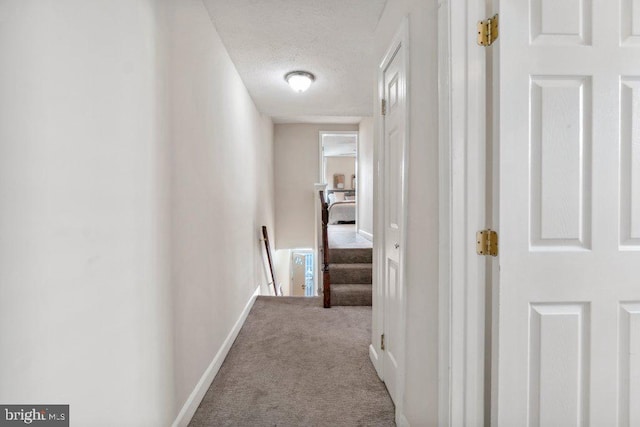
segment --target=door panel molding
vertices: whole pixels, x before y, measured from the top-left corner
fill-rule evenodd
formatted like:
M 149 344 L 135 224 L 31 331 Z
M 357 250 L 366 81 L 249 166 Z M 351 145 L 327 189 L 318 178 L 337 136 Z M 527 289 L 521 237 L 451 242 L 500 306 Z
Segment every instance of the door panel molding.
M 495 336 L 499 342 L 494 357 L 494 425 L 632 425 L 638 422 L 638 411 L 625 403 L 638 395 L 634 380 L 638 370 L 633 355 L 638 339 L 634 302 L 640 299 L 637 276 L 640 259 L 636 240 L 640 235 L 637 215 L 640 197 L 638 173 L 637 139 L 634 90 L 640 62 L 640 51 L 629 45 L 639 15 L 628 7 L 638 5 L 638 0 L 613 3 L 576 0 L 535 0 L 553 6 L 540 18 L 529 0 L 500 1 L 500 40 L 491 48 L 500 56 L 493 82 L 497 88 L 499 169 L 500 265 Z M 542 31 L 554 38 L 542 43 L 529 39 L 538 20 L 549 29 Z M 583 43 L 574 38 L 582 31 Z M 558 15 L 562 8 L 573 9 Z
M 634 142 L 640 140 L 638 132 L 640 128 L 640 108 L 640 77 L 625 77 L 621 77 L 620 88 L 621 109 L 620 118 L 621 130 L 620 143 L 620 181 L 621 185 L 620 192 L 621 209 L 620 228 L 620 246 L 622 250 L 640 250 L 640 190 L 640 145 Z
M 370 348 L 370 357 L 381 379 L 394 382 L 396 391 L 396 422 L 400 425 L 406 425 L 406 419 L 403 414 L 404 372 L 406 305 L 404 277 L 406 237 L 402 229 L 406 225 L 407 175 L 409 164 L 407 156 L 410 137 L 409 58 L 409 21 L 406 16 L 400 25 L 378 67 L 378 94 L 375 115 L 379 118 L 376 130 L 377 138 L 374 156 L 375 179 L 374 186 L 380 190 L 374 193 L 375 218 L 374 263 L 374 279 L 372 341 Z M 397 242 L 400 255 L 398 266 L 398 281 L 402 297 L 398 316 L 400 333 L 391 341 L 396 343 L 399 352 L 396 358 L 398 365 L 398 374 L 396 379 L 386 378 L 389 374 L 384 371 L 384 362 L 385 354 L 381 347 L 380 337 L 385 331 L 388 319 L 385 319 L 385 276 L 386 272 L 385 249 L 388 243 L 385 239 L 385 207 L 384 202 L 389 196 L 384 188 L 384 149 L 385 121 L 382 115 L 381 105 L 385 90 L 384 73 L 399 51 L 402 55 L 400 66 L 404 73 L 404 78 L 400 79 L 393 88 L 391 99 L 387 101 L 387 114 L 397 107 L 396 103 L 403 101 L 405 109 L 403 125 L 405 138 L 401 141 L 403 155 L 401 171 L 401 183 L 402 191 L 398 195 L 401 208 L 397 215 L 401 228 Z

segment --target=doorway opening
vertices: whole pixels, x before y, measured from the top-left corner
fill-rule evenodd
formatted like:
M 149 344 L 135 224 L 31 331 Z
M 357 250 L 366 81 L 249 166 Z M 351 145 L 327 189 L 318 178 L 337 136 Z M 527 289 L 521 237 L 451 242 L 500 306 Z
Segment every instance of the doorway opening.
M 317 295 L 314 287 L 314 252 L 310 249 L 294 249 L 291 253 L 290 272 L 291 296 L 312 297 Z
M 325 195 L 329 208 L 329 225 L 344 224 L 356 224 L 357 212 L 357 157 L 358 131 L 344 131 L 342 132 L 320 132 L 320 149 L 319 182 L 326 185 Z

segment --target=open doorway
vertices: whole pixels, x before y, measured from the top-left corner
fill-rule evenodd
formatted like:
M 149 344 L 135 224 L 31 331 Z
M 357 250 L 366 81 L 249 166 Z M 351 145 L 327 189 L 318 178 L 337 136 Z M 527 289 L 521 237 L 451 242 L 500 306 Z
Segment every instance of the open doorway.
M 349 305 L 372 306 L 372 242 L 358 234 L 357 224 L 359 211 L 358 204 L 358 159 L 359 131 L 348 132 L 320 132 L 319 178 L 320 184 L 316 185 L 316 189 L 322 190 L 321 196 L 325 199 L 321 207 L 321 215 L 316 216 L 319 229 L 317 239 L 318 245 L 318 253 L 322 255 L 322 286 L 319 290 L 323 296 L 323 304 L 326 309 L 336 305 Z
M 351 224 L 355 226 L 358 215 L 357 198 L 357 161 L 358 131 L 347 131 L 345 132 L 320 132 L 320 149 L 319 182 L 326 185 L 325 195 L 330 208 L 329 225 L 340 225 Z
M 312 249 L 294 249 L 291 254 L 290 275 L 290 283 L 291 287 L 290 296 L 314 297 L 316 294 L 314 287 L 314 255 Z

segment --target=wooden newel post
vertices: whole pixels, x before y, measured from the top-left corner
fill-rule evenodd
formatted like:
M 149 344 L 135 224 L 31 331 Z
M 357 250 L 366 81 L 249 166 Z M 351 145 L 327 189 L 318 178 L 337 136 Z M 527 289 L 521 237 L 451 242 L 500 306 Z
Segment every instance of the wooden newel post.
M 328 233 L 327 226 L 328 228 L 328 220 L 329 214 L 328 209 L 328 205 L 325 199 L 323 191 L 319 191 L 319 196 L 321 200 L 322 216 L 322 236 L 323 258 L 323 266 L 322 270 L 323 274 L 323 304 L 324 308 L 330 308 L 331 306 L 330 279 L 329 264 L 329 256 Z

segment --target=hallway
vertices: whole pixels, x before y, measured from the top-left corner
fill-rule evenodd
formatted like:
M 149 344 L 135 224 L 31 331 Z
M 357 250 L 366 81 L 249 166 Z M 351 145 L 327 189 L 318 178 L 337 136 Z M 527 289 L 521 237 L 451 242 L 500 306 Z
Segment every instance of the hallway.
M 243 327 L 219 372 L 190 423 L 191 427 L 223 426 L 394 426 L 394 407 L 383 383 L 379 380 L 368 356 L 371 328 L 371 307 L 335 307 L 330 310 L 323 309 L 319 298 L 258 297 Z
M 71 426 L 184 427 L 190 425 L 436 425 L 438 418 L 438 158 L 437 2 L 433 0 L 233 0 L 8 0 L 0 2 L 0 196 L 0 405 L 18 405 L 28 414 L 37 403 L 68 406 Z M 376 69 L 400 28 L 416 42 L 404 44 L 413 82 L 395 86 L 410 102 L 407 118 L 407 156 L 416 167 L 406 176 L 409 226 L 404 279 L 406 329 L 396 337 L 385 330 L 382 286 L 370 242 L 383 222 L 376 219 L 381 113 Z M 354 191 L 358 229 L 336 235 L 331 257 L 334 303 L 374 305 L 325 309 L 317 299 L 272 300 L 274 277 L 269 274 L 260 227 L 267 226 L 274 256 L 282 261 L 274 276 L 284 283 L 290 278 L 291 250 L 317 250 L 316 204 L 321 162 L 320 132 L 357 134 L 357 171 L 342 171 L 344 190 Z M 394 343 L 404 350 L 400 380 L 387 388 L 398 393 L 394 406 L 382 381 L 396 378 L 384 367 Z M 367 289 L 366 300 L 354 291 Z
M 14 425 L 51 407 L 66 407 L 65 427 L 309 426 L 396 425 L 403 426 L 640 426 L 640 369 L 640 1 L 287 0 L 0 0 L 0 385 L 0 425 Z M 334 203 L 354 204 L 333 219 L 320 210 L 319 190 L 333 191 Z M 270 294 L 307 293 L 312 274 L 323 298 L 270 298 Z M 327 135 L 350 140 L 349 150 L 336 151 L 322 141 Z M 335 221 L 357 224 L 335 227 L 327 248 L 321 228 Z M 273 260 L 267 259 L 261 227 L 267 227 Z

